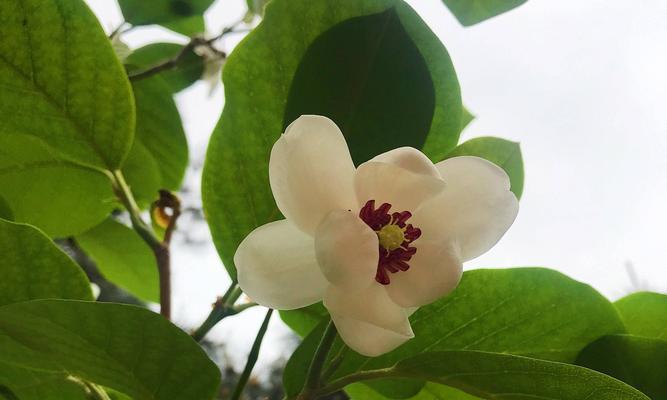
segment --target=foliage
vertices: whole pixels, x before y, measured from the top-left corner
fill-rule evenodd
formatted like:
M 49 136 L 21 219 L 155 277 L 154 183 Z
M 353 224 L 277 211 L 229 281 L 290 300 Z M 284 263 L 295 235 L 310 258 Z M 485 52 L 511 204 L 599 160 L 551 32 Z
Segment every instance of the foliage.
M 242 21 L 224 29 L 216 39 L 204 38 L 204 14 L 213 0 L 118 0 L 127 23 L 136 26 L 157 24 L 190 37 L 188 44 L 151 43 L 134 51 L 122 64 L 112 47 L 124 33 L 123 26 L 109 38 L 83 0 L 2 0 L 0 8 L 0 318 L 0 399 L 45 400 L 121 399 L 125 400 L 212 399 L 219 396 L 220 371 L 192 337 L 168 320 L 170 241 L 182 210 L 178 195 L 188 164 L 188 143 L 173 95 L 201 79 L 205 68 L 200 45 L 223 57 L 218 38 L 237 32 Z M 257 226 L 281 218 L 268 181 L 268 158 L 275 140 L 301 114 L 320 114 L 332 118 L 342 129 L 356 166 L 385 151 L 406 145 L 419 149 L 434 162 L 458 156 L 477 156 L 495 163 L 508 174 L 514 194 L 520 198 L 524 187 L 524 166 L 520 144 L 497 137 L 476 137 L 460 143 L 461 132 L 475 117 L 462 105 L 458 78 L 446 47 L 403 0 L 248 0 L 247 21 L 262 21 L 231 53 L 222 74 L 226 104 L 209 144 L 202 180 L 202 200 L 214 243 L 233 282 L 194 336 L 198 339 L 221 320 L 255 305 L 242 302 L 232 258 L 240 241 Z M 287 399 L 312 400 L 344 389 L 353 399 L 475 400 L 484 398 L 615 399 L 667 398 L 663 367 L 667 362 L 667 295 L 641 292 L 612 303 L 590 287 L 544 267 L 467 270 L 455 292 L 419 309 L 409 316 L 416 337 L 387 354 L 371 358 L 353 352 L 336 336 L 323 303 L 279 313 L 284 322 L 303 338 L 284 368 L 283 383 Z M 143 307 L 95 301 L 85 272 L 53 241 L 60 239 L 88 256 L 105 278 L 145 302 L 160 302 L 162 315 Z M 525 0 L 442 0 L 464 26 L 473 25 L 523 4 Z M 268 312 L 234 395 L 241 393 L 256 360 L 270 316 Z

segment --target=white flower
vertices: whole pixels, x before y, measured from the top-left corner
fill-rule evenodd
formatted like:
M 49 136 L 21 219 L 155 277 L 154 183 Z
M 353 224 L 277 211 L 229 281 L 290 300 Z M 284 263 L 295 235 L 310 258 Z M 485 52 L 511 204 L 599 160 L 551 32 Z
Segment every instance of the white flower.
M 518 214 L 518 201 L 510 189 L 509 178 L 502 169 L 483 159 L 475 157 L 456 157 L 434 164 L 421 152 L 413 148 L 405 147 L 386 152 L 355 168 L 342 133 L 332 121 L 322 116 L 301 116 L 289 126 L 273 147 L 269 164 L 270 184 L 278 207 L 287 218 L 258 227 L 243 240 L 234 257 L 240 286 L 248 296 L 260 304 L 277 309 L 295 309 L 323 300 L 344 342 L 355 351 L 368 356 L 376 356 L 392 350 L 414 336 L 408 318 L 417 307 L 428 304 L 449 293 L 458 285 L 462 272 L 462 263 L 486 252 L 503 236 Z

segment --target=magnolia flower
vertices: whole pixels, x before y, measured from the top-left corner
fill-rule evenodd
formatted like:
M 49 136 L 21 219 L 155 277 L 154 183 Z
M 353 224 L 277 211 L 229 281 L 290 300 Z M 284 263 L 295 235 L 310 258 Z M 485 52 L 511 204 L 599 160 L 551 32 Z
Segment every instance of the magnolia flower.
M 307 115 L 295 120 L 273 146 L 269 164 L 269 178 L 275 201 L 286 219 L 260 226 L 248 235 L 239 246 L 234 258 L 241 289 L 259 304 L 276 309 L 296 309 L 323 300 L 342 339 L 350 348 L 366 356 L 376 356 L 392 350 L 414 336 L 408 318 L 416 308 L 428 304 L 449 293 L 458 285 L 462 272 L 462 263 L 486 252 L 503 236 L 518 214 L 518 201 L 510 189 L 509 177 L 502 169 L 483 159 L 475 157 L 456 157 L 434 164 L 422 153 L 414 148 L 404 147 L 386 152 L 355 168 L 343 135 L 333 121 L 321 116 Z

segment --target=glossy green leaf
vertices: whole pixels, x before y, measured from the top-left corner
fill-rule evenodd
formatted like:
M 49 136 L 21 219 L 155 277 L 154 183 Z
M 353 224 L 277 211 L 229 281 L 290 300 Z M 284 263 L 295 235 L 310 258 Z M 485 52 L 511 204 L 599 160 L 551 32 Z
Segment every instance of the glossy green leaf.
M 610 335 L 597 340 L 584 349 L 577 360 L 577 364 L 602 372 L 625 382 L 640 390 L 653 399 L 657 400 L 667 398 L 667 378 L 665 368 L 667 364 L 667 341 L 663 340 L 629 335 Z
M 504 354 L 473 351 L 443 351 L 422 354 L 403 360 L 390 369 L 389 375 L 404 378 L 422 379 L 453 387 L 482 398 L 515 400 L 526 399 L 579 400 L 585 399 L 608 400 L 648 400 L 645 395 L 624 383 L 603 374 L 584 368 L 572 365 Z
M 154 0 L 150 1 L 140 0 L 119 0 L 118 2 L 126 21 L 134 25 L 146 25 L 157 24 L 187 36 L 192 36 L 196 34 L 205 32 L 205 28 L 203 14 L 214 0 Z
M 117 304 L 59 300 L 38 300 L 4 306 L 0 310 L 0 362 L 43 371 L 66 372 L 74 376 L 124 393 L 136 400 L 151 400 L 214 399 L 220 380 L 219 370 L 190 336 L 157 314 L 139 307 Z
M 456 144 L 460 130 L 461 108 L 458 82 L 446 49 L 413 10 L 400 0 L 275 0 L 266 5 L 264 20 L 234 51 L 227 61 L 223 74 L 226 101 L 222 116 L 209 144 L 202 185 L 204 206 L 215 244 L 231 276 L 236 274 L 232 257 L 240 241 L 255 227 L 279 218 L 280 214 L 274 204 L 268 181 L 268 160 L 272 145 L 292 118 L 302 112 L 321 112 L 337 119 L 352 146 L 351 151 L 357 162 L 366 160 L 392 146 L 413 144 L 421 148 L 436 161 L 443 158 Z M 413 85 L 424 90 L 417 98 L 401 99 L 399 94 L 414 95 Z M 430 107 L 414 111 L 405 101 Z M 392 61 L 386 63 L 388 50 L 394 51 Z M 397 126 L 385 126 L 386 121 L 395 121 Z M 385 22 L 388 31 L 383 34 L 381 27 Z M 407 65 L 414 66 L 415 77 Z M 311 89 L 307 83 L 316 83 Z M 346 71 L 351 73 L 345 81 Z M 360 67 L 348 69 L 348 65 Z
M 134 107 L 127 77 L 98 21 L 82 0 L 3 0 L 0 4 L 0 99 L 0 134 L 23 134 L 38 137 L 55 150 L 76 162 L 95 167 L 113 169 L 120 167 L 132 144 L 134 125 Z
M 390 366 L 400 360 L 421 353 L 444 350 L 475 350 L 499 352 L 564 362 L 572 362 L 583 347 L 602 336 L 624 332 L 624 328 L 616 311 L 611 303 L 588 285 L 575 281 L 553 270 L 538 268 L 517 268 L 513 269 L 484 269 L 465 272 L 459 287 L 450 295 L 415 312 L 410 319 L 416 337 L 395 350 L 380 357 L 368 358 L 352 352 L 348 355 L 337 373 L 341 375 L 356 371 Z
M 112 219 L 108 219 L 100 225 L 76 237 L 76 241 L 95 263 L 102 274 L 105 278 L 134 295 L 142 299 L 153 302 L 159 302 L 159 280 L 157 266 L 154 256 L 150 249 L 134 230 Z
M 145 147 L 152 156 L 157 164 L 161 178 L 160 188 L 175 191 L 180 189 L 188 162 L 188 145 L 179 113 L 168 85 L 159 77 L 134 82 L 133 86 L 137 109 L 136 139 Z
M 0 134 L 0 194 L 10 206 L 15 221 L 28 223 L 38 227 L 52 237 L 63 237 L 78 234 L 100 223 L 117 204 L 109 178 L 99 171 L 76 164 L 54 155 L 55 151 L 34 137 L 25 135 Z
M 81 384 L 67 378 L 67 374 L 63 373 L 44 372 L 31 370 L 17 367 L 8 364 L 0 363 L 0 399 L 9 400 L 90 400 Z
M 649 292 L 638 292 L 625 297 L 619 300 L 614 303 L 619 312 L 629 334 L 667 340 L 667 295 Z
M 152 43 L 137 49 L 132 52 L 125 61 L 129 73 L 141 71 L 173 58 L 177 56 L 183 48 L 183 44 L 169 43 Z M 178 92 L 186 88 L 196 82 L 202 76 L 204 67 L 203 59 L 192 51 L 189 51 L 181 60 L 176 68 L 161 72 L 158 76 L 168 84 L 172 93 Z M 151 77 L 150 81 L 157 77 Z
M 528 0 L 442 0 L 463 26 L 468 26 L 473 25 L 513 9 L 525 3 Z
M 45 235 L 37 229 L 28 225 L 15 223 L 0 219 L 0 277 L 0 306 L 12 303 L 35 299 L 56 298 L 92 300 L 92 295 L 89 282 L 81 268 L 59 248 Z
M 509 175 L 511 184 L 511 190 L 519 199 L 523 191 L 524 181 L 524 171 L 522 155 L 519 143 L 495 137 L 481 137 L 469 140 L 455 148 L 446 158 L 461 156 L 477 156 L 488 160 L 502 168 Z

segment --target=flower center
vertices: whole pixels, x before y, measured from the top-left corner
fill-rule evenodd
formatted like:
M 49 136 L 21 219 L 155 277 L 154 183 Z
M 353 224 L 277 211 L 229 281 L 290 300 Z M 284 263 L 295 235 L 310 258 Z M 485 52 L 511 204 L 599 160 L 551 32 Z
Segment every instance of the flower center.
M 389 273 L 395 273 L 399 271 L 407 271 L 411 266 L 407 263 L 418 250 L 410 244 L 421 236 L 421 230 L 406 222 L 412 215 L 410 211 L 395 212 L 390 214 L 391 204 L 385 202 L 376 209 L 374 200 L 368 200 L 359 213 L 359 217 L 376 232 L 379 242 L 379 257 L 375 280 L 384 285 L 390 284 Z
M 379 240 L 379 245 L 390 251 L 400 248 L 404 240 L 404 230 L 397 225 L 390 224 L 381 228 L 381 230 L 377 233 Z

